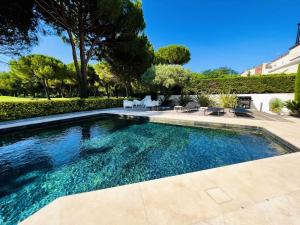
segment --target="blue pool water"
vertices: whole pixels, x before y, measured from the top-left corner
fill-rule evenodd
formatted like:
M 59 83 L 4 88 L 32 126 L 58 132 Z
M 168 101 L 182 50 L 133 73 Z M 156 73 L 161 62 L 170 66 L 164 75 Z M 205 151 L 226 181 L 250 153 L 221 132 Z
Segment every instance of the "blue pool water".
M 58 197 L 71 194 L 101 189 L 126 184 L 197 171 L 236 163 L 284 154 L 289 152 L 259 133 L 240 131 L 215 129 L 182 127 L 114 118 L 107 118 L 75 123 L 62 126 L 5 135 L 0 136 L 0 224 L 16 224 Z

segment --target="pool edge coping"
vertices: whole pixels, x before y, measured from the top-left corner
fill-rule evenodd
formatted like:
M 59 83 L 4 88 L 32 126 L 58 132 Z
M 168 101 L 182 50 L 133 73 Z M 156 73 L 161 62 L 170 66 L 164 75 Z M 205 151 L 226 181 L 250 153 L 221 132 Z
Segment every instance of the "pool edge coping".
M 53 126 L 60 125 L 67 123 L 82 121 L 95 118 L 99 118 L 107 116 L 113 116 L 126 119 L 139 119 L 151 122 L 163 124 L 168 124 L 173 125 L 195 127 L 201 127 L 221 129 L 236 129 L 252 131 L 259 131 L 263 133 L 269 137 L 278 144 L 282 145 L 287 148 L 293 152 L 300 152 L 300 146 L 298 147 L 287 140 L 283 137 L 281 137 L 270 130 L 262 124 L 261 126 L 253 125 L 246 125 L 230 123 L 216 122 L 198 121 L 194 120 L 180 119 L 160 117 L 156 117 L 152 115 L 129 115 L 124 113 L 118 112 L 108 112 L 89 111 L 88 114 L 81 114 L 83 113 L 68 116 L 68 114 L 64 117 L 65 114 L 61 114 L 54 118 L 42 118 L 38 121 L 31 120 L 23 123 L 17 120 L 17 121 L 3 125 L 0 124 L 0 136 L 8 132 L 17 132 L 21 129 L 29 129 L 40 128 L 42 129 L 49 125 Z

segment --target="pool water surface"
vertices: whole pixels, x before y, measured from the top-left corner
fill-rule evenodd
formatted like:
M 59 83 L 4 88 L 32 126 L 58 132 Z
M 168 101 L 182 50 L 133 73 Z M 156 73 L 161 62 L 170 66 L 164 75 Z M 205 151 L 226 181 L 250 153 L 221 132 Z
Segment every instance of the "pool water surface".
M 259 132 L 173 126 L 147 122 L 123 119 L 112 117 L 107 117 L 37 130 L 24 130 L 23 132 L 0 135 L 0 224 L 11 225 L 23 220 L 50 202 L 61 196 L 90 191 L 165 177 L 259 159 L 288 153 L 288 150 L 275 143 L 265 135 Z

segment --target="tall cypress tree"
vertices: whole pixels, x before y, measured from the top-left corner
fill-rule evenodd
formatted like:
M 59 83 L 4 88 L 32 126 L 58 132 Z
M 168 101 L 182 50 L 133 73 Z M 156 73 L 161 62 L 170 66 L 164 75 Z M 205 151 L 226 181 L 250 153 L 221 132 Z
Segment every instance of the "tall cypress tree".
M 300 102 L 300 65 L 299 63 L 298 70 L 298 71 L 296 75 L 295 84 L 295 97 L 294 97 L 296 102 Z

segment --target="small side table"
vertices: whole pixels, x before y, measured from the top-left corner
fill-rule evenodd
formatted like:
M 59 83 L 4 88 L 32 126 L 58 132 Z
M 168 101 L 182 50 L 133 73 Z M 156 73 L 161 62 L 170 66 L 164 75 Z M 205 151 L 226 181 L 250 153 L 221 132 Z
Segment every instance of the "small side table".
M 174 109 L 176 112 L 181 111 L 183 111 L 184 107 L 182 106 L 175 106 Z
M 201 113 L 202 111 L 204 116 L 205 116 L 208 109 L 208 107 L 200 107 L 199 110 Z

